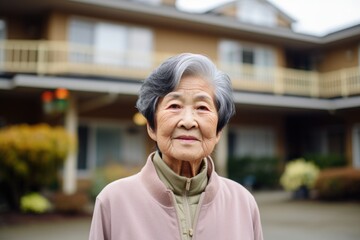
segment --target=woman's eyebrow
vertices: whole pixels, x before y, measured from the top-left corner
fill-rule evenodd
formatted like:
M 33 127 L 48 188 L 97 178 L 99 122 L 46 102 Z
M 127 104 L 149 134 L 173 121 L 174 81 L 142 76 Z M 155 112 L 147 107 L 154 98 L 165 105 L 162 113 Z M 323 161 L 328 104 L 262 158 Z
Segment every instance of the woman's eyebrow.
M 173 92 L 171 92 L 164 97 L 172 99 L 178 99 L 182 97 L 183 96 L 179 93 Z
M 212 102 L 213 100 L 209 95 L 200 93 L 200 94 L 195 95 L 194 99 L 198 101 L 201 101 Z

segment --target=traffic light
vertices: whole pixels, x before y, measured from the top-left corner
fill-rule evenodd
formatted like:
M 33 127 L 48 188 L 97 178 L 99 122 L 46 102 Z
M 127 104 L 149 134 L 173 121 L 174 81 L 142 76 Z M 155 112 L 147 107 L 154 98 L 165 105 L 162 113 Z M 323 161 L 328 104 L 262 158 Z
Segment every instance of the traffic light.
M 66 111 L 68 107 L 69 96 L 69 92 L 67 89 L 63 88 L 59 88 L 54 91 L 44 91 L 41 96 L 43 108 L 43 111 L 47 114 L 51 114 L 62 113 Z

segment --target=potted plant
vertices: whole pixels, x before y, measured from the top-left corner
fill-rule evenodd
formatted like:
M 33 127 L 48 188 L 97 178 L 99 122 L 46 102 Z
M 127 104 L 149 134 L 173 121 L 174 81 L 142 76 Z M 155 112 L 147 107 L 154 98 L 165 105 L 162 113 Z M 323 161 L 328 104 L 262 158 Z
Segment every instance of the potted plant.
M 282 174 L 280 179 L 280 183 L 286 191 L 292 191 L 294 198 L 300 199 L 304 199 L 309 197 L 309 190 L 313 188 L 316 181 L 319 173 L 319 169 L 314 163 L 306 161 L 307 160 L 300 158 L 302 159 L 297 159 L 293 160 L 286 164 L 284 173 Z

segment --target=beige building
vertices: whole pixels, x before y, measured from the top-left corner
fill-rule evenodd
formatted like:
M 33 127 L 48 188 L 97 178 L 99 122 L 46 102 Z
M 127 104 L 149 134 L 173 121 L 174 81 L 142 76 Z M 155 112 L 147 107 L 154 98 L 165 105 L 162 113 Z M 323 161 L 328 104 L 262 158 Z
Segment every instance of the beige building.
M 64 124 L 68 130 L 79 135 L 79 155 L 69 156 L 64 169 L 64 190 L 68 192 L 76 191 L 76 179 L 88 179 L 94 169 L 112 161 L 130 165 L 142 165 L 153 146 L 143 126 L 135 124 L 133 118 L 136 113 L 135 104 L 141 81 L 161 62 L 169 56 L 183 52 L 202 53 L 214 60 L 218 67 L 230 75 L 233 83 L 237 112 L 224 133 L 216 152 L 217 170 L 226 176 L 227 159 L 231 157 L 254 156 L 270 156 L 278 158 L 280 166 L 286 161 L 309 154 L 331 155 L 336 154 L 344 156 L 350 166 L 360 168 L 360 24 L 322 37 L 318 37 L 296 33 L 291 28 L 293 19 L 265 0 L 239 0 L 221 6 L 203 14 L 186 13 L 176 9 L 175 0 L 12 0 L 0 2 L 0 127 L 24 122 L 31 123 L 48 122 L 54 124 Z M 52 91 L 58 88 L 64 88 L 70 91 L 69 106 L 64 114 L 49 114 L 44 111 L 41 97 L 44 91 Z

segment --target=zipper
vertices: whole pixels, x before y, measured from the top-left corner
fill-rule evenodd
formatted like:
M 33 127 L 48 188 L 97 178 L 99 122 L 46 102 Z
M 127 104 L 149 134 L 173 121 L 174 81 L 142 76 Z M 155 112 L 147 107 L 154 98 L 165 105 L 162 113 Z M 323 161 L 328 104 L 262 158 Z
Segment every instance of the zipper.
M 201 210 L 201 206 L 203 202 L 204 197 L 204 193 L 203 192 L 200 196 L 199 202 L 198 202 L 193 221 L 192 221 L 190 209 L 190 205 L 188 199 L 188 194 L 190 189 L 191 183 L 191 179 L 187 179 L 187 180 L 184 197 L 185 197 L 186 207 L 186 214 L 188 229 L 188 235 L 189 239 L 193 239 L 194 235 L 194 231 L 196 228 L 200 211 Z
M 178 213 L 178 209 L 176 209 L 176 213 L 178 222 L 180 237 L 180 239 L 183 239 L 183 230 L 181 222 L 181 219 Z M 171 190 L 170 193 L 172 197 L 174 205 L 178 204 L 176 202 L 176 198 L 173 192 Z
M 202 203 L 204 198 L 204 193 L 202 193 L 199 200 L 195 213 L 194 217 L 193 228 L 191 229 L 196 229 L 198 221 L 198 219 L 201 208 Z
M 190 191 L 191 184 L 191 180 L 190 178 L 186 180 L 186 182 L 185 191 L 183 196 L 184 196 L 183 202 L 184 206 L 184 210 L 185 214 L 187 228 L 188 238 L 191 239 L 192 239 L 193 235 L 193 230 L 191 213 L 189 201 L 188 196 L 189 191 Z

